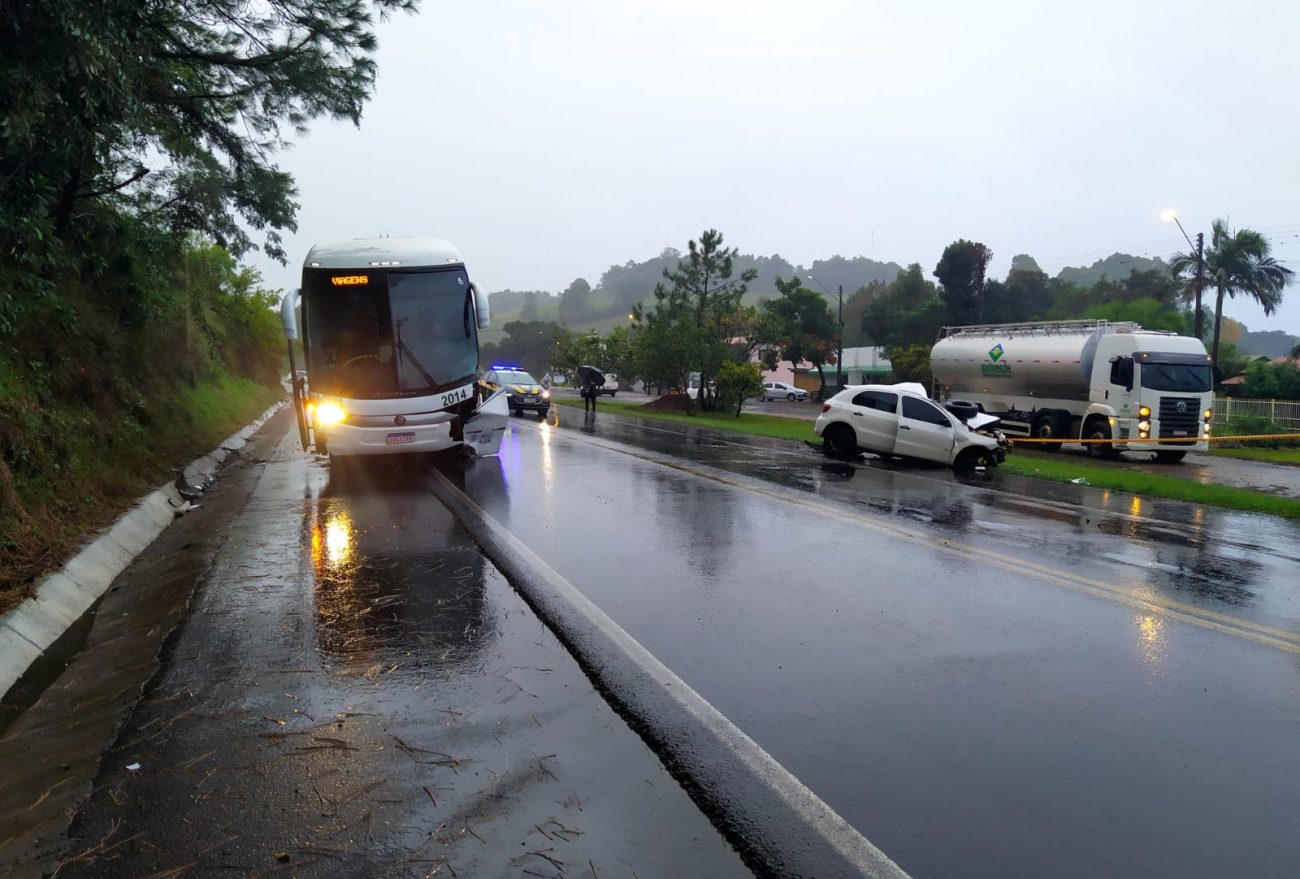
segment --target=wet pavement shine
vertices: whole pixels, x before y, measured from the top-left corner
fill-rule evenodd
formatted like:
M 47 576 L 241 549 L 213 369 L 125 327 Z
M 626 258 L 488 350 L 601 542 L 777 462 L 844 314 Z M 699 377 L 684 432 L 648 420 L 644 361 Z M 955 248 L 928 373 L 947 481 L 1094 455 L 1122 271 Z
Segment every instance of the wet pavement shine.
M 423 485 L 428 463 L 409 460 L 362 467 L 330 467 L 299 452 L 290 429 L 265 463 L 256 490 L 233 523 L 166 661 L 103 760 L 90 801 L 79 809 L 66 854 L 56 865 L 59 877 L 238 876 L 477 877 L 747 876 L 751 873 L 644 744 L 598 695 L 570 656 Z M 466 490 L 492 494 L 490 467 L 468 472 Z
M 431 492 L 435 467 L 913 877 L 1291 877 L 1300 863 L 1300 599 L 1300 524 L 1003 475 L 960 480 L 944 469 L 885 462 L 831 463 L 804 446 L 616 416 L 557 410 L 548 423 L 514 418 L 499 457 L 461 462 L 383 460 L 331 468 L 301 453 L 286 417 L 235 516 L 185 518 L 175 528 L 210 529 L 211 557 L 188 619 L 168 643 L 159 672 L 141 662 L 144 695 L 107 750 L 57 866 L 59 876 L 746 876 L 742 861 Z M 10 762 L 39 730 L 45 696 L 5 733 Z M 27 780 L 14 808 L 37 808 L 63 782 Z M 102 701 L 66 693 L 57 707 L 75 717 Z M 96 644 L 94 628 L 81 662 L 109 664 L 117 654 Z M 76 676 L 66 672 L 49 690 L 72 689 Z
M 861 466 L 832 465 L 800 446 L 601 414 L 590 417 L 560 411 L 560 425 L 516 421 L 498 461 L 472 464 L 503 472 L 487 489 L 466 492 L 913 876 L 1286 876 L 1300 863 L 1294 820 L 1300 815 L 1300 600 L 1300 525 L 1280 520 L 995 475 L 963 482 L 945 470 L 874 462 Z

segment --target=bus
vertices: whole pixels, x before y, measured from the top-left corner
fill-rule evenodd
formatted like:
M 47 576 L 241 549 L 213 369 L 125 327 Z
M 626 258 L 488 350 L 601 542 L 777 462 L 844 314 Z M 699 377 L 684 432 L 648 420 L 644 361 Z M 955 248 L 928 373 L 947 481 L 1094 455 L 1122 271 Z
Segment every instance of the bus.
M 505 394 L 485 396 L 480 386 L 478 331 L 491 322 L 487 297 L 470 282 L 462 255 L 449 241 L 422 238 L 378 238 L 319 244 L 311 249 L 304 262 L 301 288 L 283 296 L 281 317 L 289 347 L 293 397 L 303 448 L 336 457 L 443 451 L 459 447 L 483 456 L 498 453 L 510 412 Z M 294 339 L 300 339 L 305 362 L 302 372 L 295 361 Z

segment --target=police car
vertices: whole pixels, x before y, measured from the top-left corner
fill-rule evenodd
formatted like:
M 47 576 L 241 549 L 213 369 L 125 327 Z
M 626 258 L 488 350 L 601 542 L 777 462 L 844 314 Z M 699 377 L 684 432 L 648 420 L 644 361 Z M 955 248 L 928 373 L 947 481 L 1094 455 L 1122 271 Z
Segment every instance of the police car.
M 482 376 L 481 382 L 487 392 L 491 393 L 503 388 L 506 390 L 509 409 L 511 414 L 523 411 L 533 411 L 544 417 L 551 405 L 550 391 L 542 387 L 531 374 L 520 369 L 517 365 L 496 364 Z

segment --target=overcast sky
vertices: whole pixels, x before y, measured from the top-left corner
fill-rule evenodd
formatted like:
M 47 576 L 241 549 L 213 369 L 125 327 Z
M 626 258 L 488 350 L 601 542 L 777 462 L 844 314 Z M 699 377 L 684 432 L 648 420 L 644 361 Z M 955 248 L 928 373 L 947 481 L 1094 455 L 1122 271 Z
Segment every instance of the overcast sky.
M 257 260 L 271 286 L 296 287 L 302 259 L 312 242 L 386 234 L 446 237 L 459 244 L 473 277 L 484 289 L 562 289 L 577 275 L 594 282 L 610 264 L 648 258 L 713 226 L 744 252 L 781 255 L 798 264 L 836 254 L 934 266 L 944 246 L 960 236 L 985 242 L 994 252 L 993 273 L 1001 277 L 1015 254 L 1027 251 L 1050 273 L 1119 252 L 1166 256 L 1185 245 L 1174 226 L 1159 222 L 1161 208 L 1176 207 L 1191 236 L 1219 215 L 1275 236 L 1276 255 L 1300 270 L 1300 203 L 1295 170 L 1300 124 L 1292 99 L 1300 82 L 1300 5 L 1283 2 L 972 0 L 652 0 L 424 0 L 418 16 L 398 16 L 380 28 L 379 85 L 360 128 L 323 121 L 280 158 L 300 189 L 299 233 L 287 237 L 290 267 Z M 1253 328 L 1300 332 L 1299 284 L 1273 319 L 1240 302 L 1224 310 Z

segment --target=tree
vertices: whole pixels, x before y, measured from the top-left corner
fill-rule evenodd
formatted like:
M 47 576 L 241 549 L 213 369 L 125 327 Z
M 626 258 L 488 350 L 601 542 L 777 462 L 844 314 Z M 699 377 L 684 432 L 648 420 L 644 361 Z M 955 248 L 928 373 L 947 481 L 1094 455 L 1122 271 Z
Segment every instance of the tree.
M 561 295 L 559 306 L 559 313 L 561 322 L 571 326 L 587 318 L 590 312 L 591 285 L 584 279 L 580 277 L 575 279 Z
M 886 352 L 891 364 L 894 379 L 898 382 L 919 382 L 928 388 L 932 382 L 930 359 L 932 345 L 911 345 L 906 347 L 888 348 Z
M 987 266 L 992 256 L 991 250 L 981 243 L 960 239 L 946 247 L 934 273 L 942 288 L 950 323 L 956 325 L 976 324 L 981 321 L 982 304 Z
M 643 315 L 638 307 L 633 313 L 646 324 L 637 339 L 647 379 L 669 387 L 687 387 L 693 371 L 699 373 L 699 402 L 707 411 L 715 406 L 710 384 L 724 360 L 728 359 L 737 316 L 748 284 L 757 274 L 752 267 L 733 278 L 736 249 L 725 247 L 722 233 L 711 229 L 688 243 L 688 257 L 678 260 L 675 269 L 664 268 L 663 275 L 668 284 L 656 284 L 654 308 Z
M 244 228 L 265 231 L 265 252 L 283 260 L 279 230 L 295 228 L 295 192 L 291 178 L 272 163 L 272 155 L 285 144 L 284 129 L 302 133 L 309 122 L 324 115 L 357 123 L 376 80 L 374 15 L 415 8 L 417 0 L 277 0 L 261 4 L 237 0 L 164 0 L 143 4 L 133 0 L 14 0 L 0 9 L 0 118 L 0 253 L 22 246 L 47 259 L 84 229 L 106 221 L 96 205 L 129 209 L 174 231 L 200 231 L 238 256 L 252 244 Z
M 803 286 L 801 280 L 796 276 L 787 281 L 778 277 L 775 283 L 781 295 L 776 299 L 765 302 L 764 308 L 771 319 L 769 326 L 770 340 L 780 347 L 781 357 L 795 366 L 806 359 L 819 371 L 819 396 L 825 396 L 825 382 L 824 367 L 827 362 L 834 363 L 837 334 L 837 322 L 825 299 L 815 291 Z
M 1224 296 L 1234 297 L 1239 293 L 1250 296 L 1263 308 L 1265 315 L 1271 315 L 1281 303 L 1284 288 L 1291 282 L 1294 272 L 1271 256 L 1271 245 L 1264 235 L 1250 228 L 1231 231 L 1224 220 L 1217 219 L 1213 222 L 1210 240 L 1204 256 L 1206 281 L 1216 288 L 1216 298 L 1212 350 L 1212 359 L 1218 363 Z
M 557 350 L 569 334 L 563 327 L 549 321 L 510 321 L 503 326 L 504 338 L 497 343 L 482 345 L 480 359 L 482 363 L 504 362 L 517 363 L 521 368 L 533 372 L 536 377 L 544 375 L 552 366 Z
M 1117 300 L 1095 306 L 1083 314 L 1085 318 L 1103 319 L 1113 322 L 1134 322 L 1148 330 L 1173 332 L 1182 335 L 1191 335 L 1193 317 L 1190 313 L 1173 308 L 1154 298 L 1143 298 L 1134 300 Z
M 757 364 L 747 362 L 725 361 L 720 366 L 717 376 L 718 397 L 721 403 L 729 408 L 734 404 L 735 414 L 739 416 L 745 400 L 760 395 L 763 390 L 763 381 L 761 372 Z
M 536 321 L 539 315 L 538 300 L 536 291 L 527 291 L 524 295 L 523 304 L 521 309 L 520 318 L 524 321 Z

